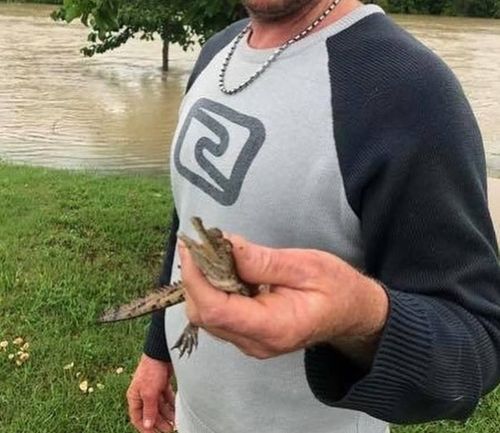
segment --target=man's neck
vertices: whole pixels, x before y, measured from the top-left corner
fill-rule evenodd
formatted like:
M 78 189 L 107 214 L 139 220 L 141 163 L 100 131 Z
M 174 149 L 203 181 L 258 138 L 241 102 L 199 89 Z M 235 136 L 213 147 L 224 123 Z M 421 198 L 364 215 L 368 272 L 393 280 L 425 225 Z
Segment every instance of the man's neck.
M 321 0 L 311 7 L 307 7 L 290 17 L 285 18 L 279 21 L 261 21 L 251 16 L 252 31 L 248 41 L 249 45 L 253 48 L 261 49 L 278 47 L 302 31 L 327 9 L 332 0 Z M 362 5 L 361 1 L 355 0 L 342 0 L 336 8 L 328 15 L 326 19 L 315 28 L 313 32 L 331 24 Z

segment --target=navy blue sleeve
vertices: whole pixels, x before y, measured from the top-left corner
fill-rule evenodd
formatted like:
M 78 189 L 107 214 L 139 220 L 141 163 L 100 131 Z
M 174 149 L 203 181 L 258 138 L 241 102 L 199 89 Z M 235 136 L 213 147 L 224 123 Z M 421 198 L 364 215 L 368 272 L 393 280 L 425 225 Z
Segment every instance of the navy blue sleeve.
M 152 358 L 164 361 L 170 361 L 170 357 L 167 344 L 165 332 L 164 319 L 165 309 L 153 313 L 146 340 L 144 347 L 144 353 Z M 174 208 L 167 241 L 161 274 L 159 280 L 159 285 L 161 286 L 170 284 L 171 280 L 172 267 L 174 259 L 179 222 L 177 214 Z
M 487 204 L 485 159 L 480 132 L 470 107 L 456 78 L 437 57 L 385 17 L 377 14 L 357 24 L 328 42 L 336 145 L 348 200 L 360 221 L 365 253 L 365 272 L 385 284 L 390 300 L 390 313 L 373 363 L 368 371 L 359 370 L 346 358 L 329 346 L 320 346 L 306 351 L 306 367 L 309 383 L 317 398 L 331 406 L 362 411 L 380 419 L 399 424 L 418 423 L 440 419 L 464 419 L 471 415 L 481 397 L 497 385 L 500 377 L 500 269 L 497 244 Z
M 229 43 L 243 28 L 248 22 L 248 18 L 235 22 L 226 29 L 218 33 L 208 40 L 204 46 L 196 62 L 187 84 L 186 93 L 201 73 L 217 53 Z M 164 319 L 165 309 L 152 314 L 152 319 L 149 328 L 144 347 L 144 353 L 152 358 L 164 361 L 170 361 L 164 326 Z M 174 213 L 167 242 L 160 280 L 160 285 L 166 285 L 170 284 L 172 266 L 175 254 L 176 238 L 179 223 L 177 214 L 174 209 Z

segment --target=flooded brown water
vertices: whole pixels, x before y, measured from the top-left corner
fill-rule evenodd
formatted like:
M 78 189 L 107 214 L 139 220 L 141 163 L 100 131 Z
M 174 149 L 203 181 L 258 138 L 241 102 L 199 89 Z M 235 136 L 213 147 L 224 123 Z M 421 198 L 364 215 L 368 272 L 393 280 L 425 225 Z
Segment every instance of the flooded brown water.
M 167 76 L 161 72 L 161 41 L 148 42 L 132 41 L 126 46 L 107 55 L 85 58 L 78 52 L 86 40 L 87 30 L 78 23 L 70 25 L 55 23 L 48 17 L 53 7 L 42 5 L 0 5 L 0 158 L 13 161 L 55 167 L 150 171 L 164 169 L 167 161 L 169 139 L 175 127 L 178 107 L 188 75 L 193 63 L 194 53 L 187 54 L 175 47 L 171 50 L 172 70 Z
M 106 170 L 151 171 L 166 170 L 169 144 L 175 127 L 178 107 L 196 52 L 186 53 L 175 47 L 171 50 L 171 71 L 166 75 L 161 73 L 161 43 L 134 41 L 111 53 L 89 59 L 79 55 L 79 48 L 84 44 L 87 32 L 79 23 L 68 25 L 53 22 L 48 16 L 53 7 L 42 5 L 18 5 L 0 4 L 0 159 L 46 166 Z M 395 19 L 445 58 L 461 80 L 477 115 L 484 135 L 490 174 L 500 176 L 500 24 L 500 20 L 484 20 L 406 16 L 399 16 Z

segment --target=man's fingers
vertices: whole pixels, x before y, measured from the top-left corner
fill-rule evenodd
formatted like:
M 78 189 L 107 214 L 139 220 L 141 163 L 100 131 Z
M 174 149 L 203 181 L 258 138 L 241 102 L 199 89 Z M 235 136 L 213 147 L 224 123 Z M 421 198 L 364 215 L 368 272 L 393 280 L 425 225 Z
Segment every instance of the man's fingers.
M 181 262 L 181 271 L 183 284 L 190 301 L 191 300 L 199 307 L 207 305 L 217 305 L 223 303 L 227 298 L 227 294 L 215 289 L 210 285 L 197 266 L 191 256 L 187 247 L 180 240 L 178 249 Z
M 164 419 L 165 418 L 160 417 L 153 430 L 153 432 L 158 433 L 169 433 L 173 431 L 174 429 L 174 424 L 168 420 Z
M 139 395 L 129 391 L 127 395 L 128 404 L 129 410 L 129 416 L 132 424 L 138 429 L 142 429 L 142 421 L 143 405 L 142 400 Z
M 173 389 L 172 385 L 169 385 L 165 391 L 164 394 L 165 399 L 166 403 L 167 403 L 173 407 L 175 407 L 175 399 L 176 395 Z
M 184 280 L 186 292 L 186 313 L 191 324 L 205 328 L 219 328 L 229 330 L 229 331 L 238 329 L 240 333 L 251 335 L 257 334 L 264 325 L 264 321 L 257 318 L 263 313 L 262 307 L 256 299 L 230 294 L 216 290 L 205 281 L 197 283 L 193 282 L 188 283 Z M 211 292 L 215 292 L 218 296 L 214 297 Z M 247 314 L 252 309 L 252 315 Z
M 163 395 L 162 402 L 159 408 L 161 417 L 162 417 L 166 420 L 171 423 L 175 423 L 175 393 L 170 385 Z
M 173 407 L 167 404 L 160 407 L 160 424 L 164 424 L 166 423 L 170 425 L 173 425 L 175 421 L 175 411 Z
M 152 430 L 156 423 L 157 418 L 158 414 L 158 408 L 160 395 L 152 394 L 146 392 L 141 396 L 143 401 L 142 414 L 142 424 L 144 429 L 148 430 Z
M 271 348 L 253 338 L 219 328 L 207 328 L 206 331 L 214 336 L 231 343 L 244 353 L 249 356 L 259 359 L 267 359 L 278 354 L 278 353 Z
M 140 433 L 154 433 L 160 425 L 164 431 L 169 432 L 173 430 L 162 422 L 162 418 L 158 413 L 160 404 L 164 399 L 164 394 L 169 386 L 169 380 L 173 373 L 173 366 L 169 363 L 162 362 L 149 357 L 146 355 L 142 355 L 126 395 L 129 408 L 129 414 L 131 422 Z
M 165 396 L 160 398 L 164 401 L 158 406 L 159 400 L 151 396 L 142 397 L 129 395 L 128 398 L 130 419 L 132 423 L 140 433 L 147 433 L 154 432 L 169 433 L 174 430 L 175 412 L 172 406 L 167 401 Z
M 208 282 L 194 262 L 187 247 L 179 241 L 179 253 L 182 265 L 181 267 L 182 279 L 186 294 L 186 312 L 191 323 L 197 326 L 224 329 L 228 331 L 236 330 L 240 333 L 250 337 L 257 335 L 265 328 L 267 323 L 263 306 L 258 298 L 253 299 L 244 297 L 231 295 L 216 289 Z M 237 236 L 231 236 L 230 240 L 234 242 L 234 252 L 238 251 L 243 259 L 242 269 L 246 275 L 241 275 L 245 281 L 261 283 L 266 282 L 273 283 L 282 279 L 290 283 L 291 278 L 297 280 L 303 277 L 302 267 L 287 264 L 290 259 L 296 261 L 296 257 L 290 257 L 294 250 L 276 250 L 252 244 Z M 249 275 L 254 275 L 254 279 L 244 278 Z M 247 314 L 252 310 L 252 315 Z M 282 260 L 281 255 L 286 256 Z M 251 268 L 249 272 L 246 267 Z

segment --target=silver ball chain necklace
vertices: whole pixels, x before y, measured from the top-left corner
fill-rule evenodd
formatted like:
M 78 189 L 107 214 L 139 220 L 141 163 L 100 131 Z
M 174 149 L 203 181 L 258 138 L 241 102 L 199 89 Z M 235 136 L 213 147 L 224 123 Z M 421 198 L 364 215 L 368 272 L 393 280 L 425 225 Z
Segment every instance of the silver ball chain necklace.
M 222 65 L 219 77 L 219 88 L 224 94 L 231 95 L 238 93 L 247 87 L 252 83 L 269 68 L 270 65 L 291 45 L 307 36 L 315 28 L 335 9 L 342 0 L 333 0 L 327 9 L 306 28 L 295 36 L 276 49 L 257 71 L 253 74 L 243 83 L 235 87 L 228 89 L 225 84 L 227 69 L 237 47 L 239 43 L 243 38 L 251 29 L 251 24 L 249 24 L 237 35 L 228 52 Z

